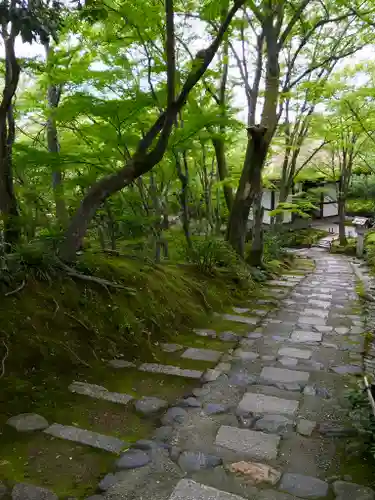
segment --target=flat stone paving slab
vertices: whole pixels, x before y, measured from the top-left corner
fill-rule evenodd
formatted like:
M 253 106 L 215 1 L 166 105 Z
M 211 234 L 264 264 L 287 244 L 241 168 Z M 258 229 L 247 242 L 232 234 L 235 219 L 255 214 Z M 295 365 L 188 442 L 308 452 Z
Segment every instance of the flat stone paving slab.
M 308 350 L 304 350 L 291 347 L 283 347 L 278 351 L 278 355 L 284 357 L 303 359 L 307 360 L 311 358 L 312 352 L 313 351 Z
M 170 500 L 245 500 L 244 498 L 237 495 L 232 494 L 204 485 L 198 483 L 192 480 L 187 479 L 180 480 L 169 499 Z
M 279 488 L 280 490 L 299 497 L 305 498 L 321 498 L 326 496 L 328 492 L 329 487 L 328 483 L 317 478 L 303 475 L 299 474 L 287 473 L 282 476 L 281 482 Z
M 199 348 L 189 348 L 180 356 L 183 358 L 212 362 L 218 362 L 221 357 L 223 353 L 219 351 L 209 349 Z
M 90 431 L 73 426 L 66 426 L 54 423 L 43 432 L 51 436 L 71 441 L 76 442 L 106 451 L 114 453 L 120 453 L 127 445 L 126 443 L 117 438 Z
M 246 393 L 238 406 L 238 412 L 243 413 L 250 412 L 254 414 L 266 414 L 264 413 L 279 414 L 294 415 L 298 408 L 298 401 L 284 399 L 272 396 L 262 394 L 250 393 Z
M 375 495 L 374 491 L 370 488 L 358 484 L 347 482 L 341 481 L 337 481 L 333 483 L 333 489 L 336 495 L 336 500 L 375 500 Z
M 223 314 L 222 317 L 224 320 L 237 322 L 241 323 L 254 325 L 258 323 L 258 319 L 257 317 L 253 317 L 236 315 L 227 314 Z
M 283 368 L 267 367 L 263 367 L 260 376 L 260 383 L 308 383 L 310 373 L 301 371 L 284 369 Z
M 11 417 L 7 420 L 7 424 L 14 428 L 19 432 L 29 432 L 33 431 L 42 430 L 48 427 L 48 422 L 44 417 L 37 414 L 31 413 L 24 413 Z
M 203 376 L 203 372 L 198 370 L 184 369 L 171 365 L 166 365 L 150 363 L 143 363 L 139 368 L 139 370 L 151 373 L 158 373 L 168 375 L 184 377 L 186 378 L 199 379 Z
M 293 332 L 291 336 L 291 340 L 295 342 L 301 342 L 299 343 L 310 342 L 321 342 L 322 338 L 322 333 L 309 331 L 298 330 L 294 332 Z
M 128 404 L 134 398 L 131 396 L 123 393 L 111 392 L 105 388 L 98 385 L 75 381 L 69 386 L 69 390 L 74 393 L 85 395 L 94 398 L 108 401 L 121 404 Z
M 58 500 L 58 496 L 48 489 L 29 484 L 23 483 L 18 483 L 13 487 L 12 492 L 12 500 Z
M 267 282 L 267 286 L 268 285 L 280 287 L 294 287 L 296 284 L 295 280 L 289 280 L 291 281 L 283 280 L 271 280 Z
M 303 315 L 299 317 L 297 323 L 303 324 L 316 325 L 324 325 L 326 324 L 326 320 L 317 316 L 305 316 Z
M 228 426 L 221 426 L 216 437 L 215 444 L 239 453 L 248 457 L 260 460 L 271 460 L 277 458 L 278 447 L 280 440 L 279 436 L 271 434 L 267 434 L 262 432 Z

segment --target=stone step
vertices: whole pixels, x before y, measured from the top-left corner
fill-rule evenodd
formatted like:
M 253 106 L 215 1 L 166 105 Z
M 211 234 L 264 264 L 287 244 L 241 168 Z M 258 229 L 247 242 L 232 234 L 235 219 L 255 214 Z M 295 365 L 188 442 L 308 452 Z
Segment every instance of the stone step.
M 254 317 L 235 315 L 227 314 L 223 314 L 222 317 L 224 320 L 236 322 L 246 324 L 252 325 L 256 325 L 259 321 L 259 317 Z
M 223 354 L 223 352 L 210 349 L 198 348 L 192 348 L 192 347 L 185 350 L 181 357 L 182 358 L 203 361 L 212 362 L 214 363 L 219 361 Z
M 109 452 L 117 454 L 127 448 L 127 444 L 121 440 L 113 436 L 109 436 L 72 426 L 67 426 L 55 423 L 43 431 L 43 432 L 51 436 L 66 440 L 71 441 L 103 450 Z
M 93 384 L 82 382 L 75 381 L 69 386 L 69 390 L 74 393 L 85 395 L 95 399 L 99 399 L 125 405 L 132 401 L 133 397 L 127 394 L 107 391 L 107 389 L 101 386 Z
M 200 379 L 204 373 L 202 371 L 190 369 L 183 369 L 179 367 L 171 365 L 165 365 L 154 363 L 143 363 L 138 369 L 145 372 L 176 376 L 187 378 L 196 379 Z
M 243 457 L 252 458 L 258 460 L 272 460 L 276 458 L 278 453 L 278 448 L 280 441 L 280 436 L 257 431 L 228 426 L 221 426 L 216 436 L 215 445 L 225 448 L 238 453 Z
M 253 414 L 254 416 L 267 414 L 280 415 L 278 414 L 294 416 L 298 409 L 299 404 L 298 401 L 288 399 L 284 399 L 277 397 L 268 395 L 252 393 L 245 393 L 237 408 L 237 414 L 242 415 Z
M 190 479 L 181 479 L 177 485 L 168 500 L 245 500 L 244 498 L 237 495 L 225 492 L 221 490 L 198 483 Z

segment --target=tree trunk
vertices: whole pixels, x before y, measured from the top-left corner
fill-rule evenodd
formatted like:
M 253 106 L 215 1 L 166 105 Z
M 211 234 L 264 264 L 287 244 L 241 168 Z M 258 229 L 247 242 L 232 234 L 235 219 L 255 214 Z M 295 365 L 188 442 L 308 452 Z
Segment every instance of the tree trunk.
M 243 259 L 245 251 L 245 244 L 249 214 L 252 204 L 261 184 L 261 173 L 269 146 L 269 142 L 264 138 L 267 131 L 266 127 L 260 126 L 255 126 L 248 129 L 249 136 L 244 164 L 238 188 L 228 223 L 227 240 Z
M 187 244 L 188 248 L 191 249 L 192 247 L 192 243 L 190 231 L 190 221 L 188 203 L 189 174 L 186 153 L 184 150 L 183 156 L 184 164 L 184 168 L 185 172 L 183 173 L 180 160 L 179 153 L 175 154 L 176 161 L 176 165 L 177 173 L 181 183 L 180 201 L 182 216 L 183 229 Z
M 339 239 L 340 245 L 346 245 L 347 241 L 345 229 L 345 221 L 346 211 L 345 207 L 346 203 L 345 197 L 342 191 L 339 192 L 338 203 L 339 227 Z
M 6 27 L 3 27 L 3 36 L 5 48 L 5 85 L 3 91 L 3 96 L 0 105 L 0 208 L 2 213 L 4 228 L 4 239 L 5 249 L 8 253 L 19 241 L 21 232 L 20 227 L 19 214 L 17 201 L 14 190 L 12 152 L 15 135 L 15 125 L 14 121 L 12 101 L 16 91 L 18 84 L 20 72 L 20 68 L 16 59 L 14 49 L 14 37 L 5 35 Z
M 224 139 L 220 137 L 214 137 L 212 140 L 213 146 L 214 146 L 218 170 L 220 181 L 225 181 L 228 177 L 228 171 L 225 152 L 225 148 Z M 234 199 L 232 187 L 226 184 L 223 185 L 223 190 L 226 203 L 229 213 L 231 210 L 233 205 Z
M 259 191 L 255 196 L 253 206 L 253 226 L 251 247 L 249 255 L 247 259 L 248 263 L 253 266 L 262 266 L 263 262 L 263 221 L 264 209 L 262 205 L 262 193 L 263 195 L 262 185 L 258 186 Z
M 47 94 L 48 106 L 48 117 L 46 126 L 47 132 L 47 139 L 48 151 L 55 157 L 53 162 L 52 173 L 52 186 L 55 204 L 56 213 L 56 217 L 61 230 L 67 226 L 68 216 L 64 197 L 63 178 L 62 172 L 58 160 L 60 149 L 56 124 L 55 115 L 60 99 L 61 93 L 61 86 L 51 83 L 48 86 Z M 51 51 L 48 41 L 45 45 L 46 59 L 47 65 L 48 67 Z

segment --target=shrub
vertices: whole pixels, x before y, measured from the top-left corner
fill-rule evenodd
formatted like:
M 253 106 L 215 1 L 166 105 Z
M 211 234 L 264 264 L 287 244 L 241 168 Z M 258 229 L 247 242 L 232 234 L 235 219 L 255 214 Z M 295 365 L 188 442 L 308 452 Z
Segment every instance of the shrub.
M 307 228 L 305 229 L 295 230 L 291 230 L 282 234 L 282 238 L 283 246 L 293 248 L 299 248 L 310 247 L 323 237 L 327 236 L 327 231 L 315 228 Z
M 346 210 L 347 214 L 367 216 L 371 217 L 375 212 L 375 204 L 374 200 L 361 198 L 355 199 L 349 199 L 346 204 Z
M 356 238 L 347 238 L 347 243 L 344 245 L 340 245 L 339 239 L 332 242 L 331 249 L 330 248 L 331 253 L 343 254 L 352 256 L 356 254 Z
M 364 439 L 367 451 L 375 458 L 375 419 L 367 394 L 361 387 L 349 389 L 347 395 L 351 406 L 350 417 L 354 427 Z

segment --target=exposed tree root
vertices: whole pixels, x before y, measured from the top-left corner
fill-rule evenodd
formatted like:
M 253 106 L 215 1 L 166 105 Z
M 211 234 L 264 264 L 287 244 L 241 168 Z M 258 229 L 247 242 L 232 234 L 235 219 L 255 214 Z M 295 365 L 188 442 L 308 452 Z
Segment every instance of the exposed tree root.
M 5 296 L 10 296 L 17 293 L 22 290 L 25 286 L 26 284 L 25 280 L 23 280 L 20 286 L 16 288 L 16 289 L 9 292 L 5 293 Z

